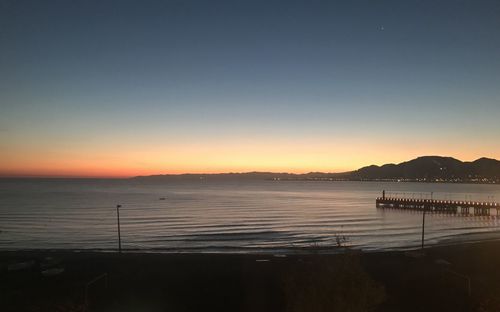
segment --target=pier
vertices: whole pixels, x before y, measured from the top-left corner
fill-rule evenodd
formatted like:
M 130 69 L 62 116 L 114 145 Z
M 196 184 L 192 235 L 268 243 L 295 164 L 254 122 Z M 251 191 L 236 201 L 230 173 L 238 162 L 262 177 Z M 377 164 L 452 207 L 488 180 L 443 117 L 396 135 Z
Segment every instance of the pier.
M 376 197 L 376 208 L 391 208 L 407 210 L 411 210 L 449 214 L 469 215 L 478 216 L 491 216 L 493 215 L 500 216 L 500 204 L 496 202 L 464 201 L 431 199 L 421 199 L 394 197 L 386 197 L 385 192 L 384 190 L 381 197 Z

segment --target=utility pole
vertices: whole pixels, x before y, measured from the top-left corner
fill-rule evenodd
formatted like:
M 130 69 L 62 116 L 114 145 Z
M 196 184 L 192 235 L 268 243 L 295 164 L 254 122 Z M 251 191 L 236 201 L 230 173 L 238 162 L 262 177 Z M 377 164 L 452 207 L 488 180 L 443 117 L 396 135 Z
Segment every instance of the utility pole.
M 121 208 L 121 205 L 117 205 L 116 207 L 117 217 L 117 221 L 118 235 L 119 249 L 119 253 L 121 253 L 121 240 L 120 223 L 120 219 L 119 208 Z
M 425 219 L 426 211 L 426 207 L 424 206 L 423 216 L 422 223 L 422 231 L 421 246 L 422 252 L 424 248 L 424 242 L 425 226 Z
M 423 213 L 422 224 L 422 231 L 421 246 L 422 252 L 424 248 L 424 244 L 425 226 L 425 217 L 427 208 L 424 203 Z M 431 203 L 429 204 L 432 204 L 433 194 L 433 192 L 430 193 L 431 197 Z

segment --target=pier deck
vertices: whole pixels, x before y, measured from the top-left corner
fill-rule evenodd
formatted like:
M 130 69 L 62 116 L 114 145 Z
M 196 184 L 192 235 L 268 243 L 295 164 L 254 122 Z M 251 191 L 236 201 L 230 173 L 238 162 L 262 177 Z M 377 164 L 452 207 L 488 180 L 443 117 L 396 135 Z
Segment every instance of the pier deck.
M 449 200 L 427 199 L 399 198 L 400 197 L 386 197 L 384 192 L 382 197 L 376 197 L 376 208 L 392 208 L 430 212 L 455 214 L 481 216 L 500 215 L 500 204 L 496 202 L 461 201 Z

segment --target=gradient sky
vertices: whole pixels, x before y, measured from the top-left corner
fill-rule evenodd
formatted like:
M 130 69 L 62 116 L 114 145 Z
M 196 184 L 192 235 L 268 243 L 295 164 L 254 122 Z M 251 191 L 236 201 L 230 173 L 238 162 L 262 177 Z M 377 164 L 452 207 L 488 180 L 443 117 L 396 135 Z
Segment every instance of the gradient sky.
M 446 155 L 468 161 L 482 156 L 500 158 L 500 2 L 475 0 L 429 1 L 164 1 L 46 1 L 0 0 L 0 176 L 126 176 L 160 173 L 248 171 L 331 172 L 351 170 L 365 165 L 404 161 L 422 155 Z

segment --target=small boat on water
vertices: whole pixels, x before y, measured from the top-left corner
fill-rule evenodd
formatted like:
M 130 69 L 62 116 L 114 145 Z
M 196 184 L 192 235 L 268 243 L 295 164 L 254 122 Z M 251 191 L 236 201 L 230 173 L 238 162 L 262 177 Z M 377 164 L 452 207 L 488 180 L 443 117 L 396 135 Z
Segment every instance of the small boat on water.
M 166 198 L 164 197 L 160 197 L 159 200 L 166 200 Z

